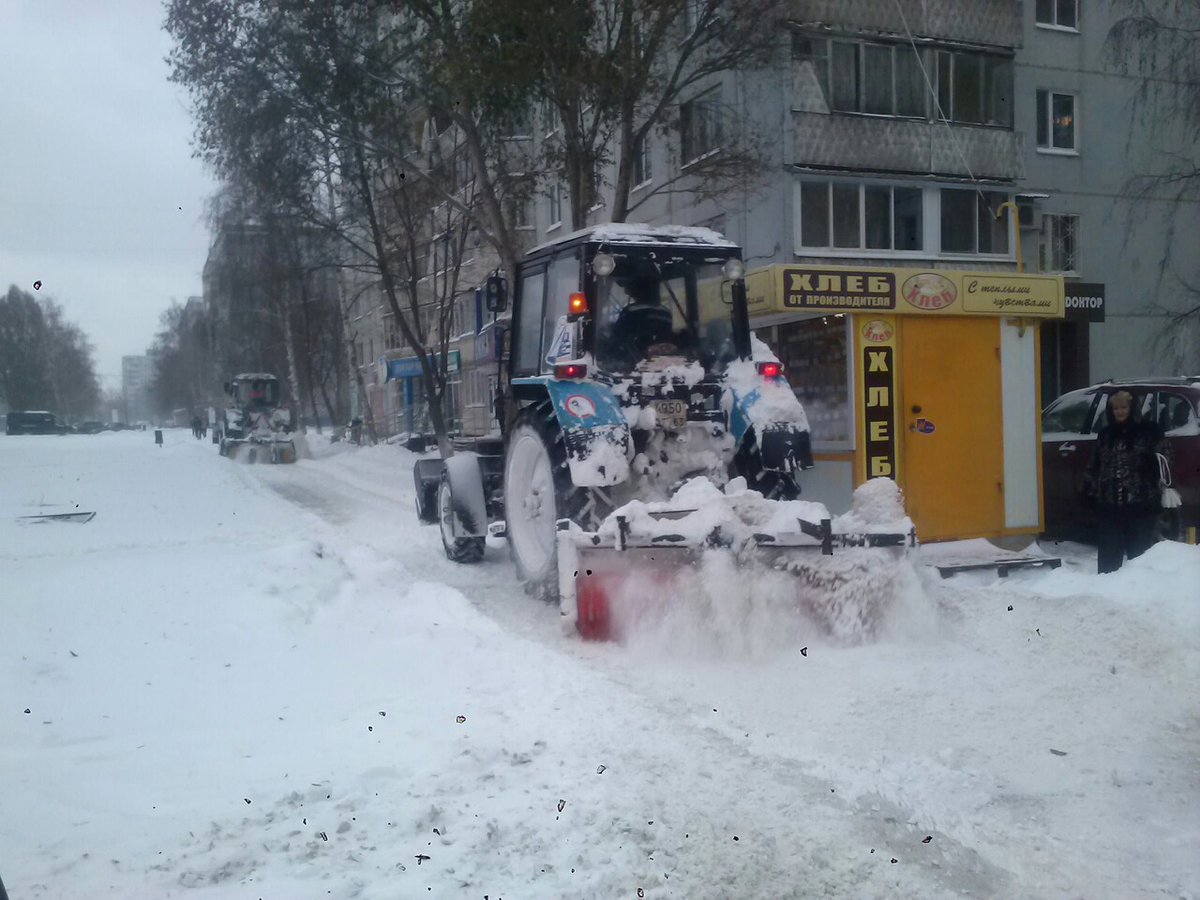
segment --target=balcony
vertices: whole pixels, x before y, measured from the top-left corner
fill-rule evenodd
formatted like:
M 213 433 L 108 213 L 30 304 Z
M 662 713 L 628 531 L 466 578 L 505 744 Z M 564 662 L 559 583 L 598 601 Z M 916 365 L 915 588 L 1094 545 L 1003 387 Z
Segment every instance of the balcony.
M 791 164 L 842 170 L 948 176 L 1008 182 L 1024 177 L 1020 135 L 1008 129 L 954 125 L 948 127 L 941 122 L 873 116 L 828 114 L 793 111 L 794 133 L 794 157 Z

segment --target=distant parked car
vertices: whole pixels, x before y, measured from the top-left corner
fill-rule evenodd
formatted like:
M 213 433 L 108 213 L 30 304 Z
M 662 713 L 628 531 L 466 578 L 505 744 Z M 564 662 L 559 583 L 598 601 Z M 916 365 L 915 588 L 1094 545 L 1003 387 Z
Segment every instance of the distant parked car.
M 6 419 L 6 434 L 11 435 L 42 434 L 63 434 L 71 432 L 72 428 L 51 412 L 45 411 L 15 411 L 7 413 Z
M 75 427 L 76 433 L 83 434 L 96 434 L 105 430 L 105 423 L 98 421 L 91 420 L 78 423 Z
M 1109 381 L 1066 393 L 1047 406 L 1042 415 L 1042 448 L 1046 534 L 1053 537 L 1091 539 L 1096 519 L 1083 498 L 1083 478 L 1093 454 L 1096 436 L 1105 420 L 1105 409 L 1110 395 L 1122 389 L 1133 395 L 1133 408 L 1145 419 L 1155 420 L 1165 431 L 1173 452 L 1172 477 L 1184 505 L 1174 510 L 1164 510 L 1159 523 L 1160 536 L 1183 540 L 1190 529 L 1200 527 L 1200 376 Z

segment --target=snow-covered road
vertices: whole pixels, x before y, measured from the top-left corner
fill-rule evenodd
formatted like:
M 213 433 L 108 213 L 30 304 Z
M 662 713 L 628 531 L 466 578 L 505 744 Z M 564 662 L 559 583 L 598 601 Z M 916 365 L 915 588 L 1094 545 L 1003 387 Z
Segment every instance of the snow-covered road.
M 1062 570 L 963 574 L 944 582 L 926 568 L 884 641 L 843 648 L 740 599 L 624 645 L 589 645 L 562 634 L 557 611 L 523 595 L 501 542 L 474 568 L 445 561 L 436 529 L 416 525 L 409 453 L 394 447 L 328 448 L 292 467 L 239 467 L 180 429 L 158 449 L 147 432 L 0 440 L 0 875 L 14 899 L 29 897 L 684 897 L 1194 897 L 1200 874 L 1200 549 L 1164 544 L 1115 575 L 1098 577 L 1086 548 L 1066 547 Z M 23 524 L 15 517 L 77 508 L 98 511 L 92 523 Z

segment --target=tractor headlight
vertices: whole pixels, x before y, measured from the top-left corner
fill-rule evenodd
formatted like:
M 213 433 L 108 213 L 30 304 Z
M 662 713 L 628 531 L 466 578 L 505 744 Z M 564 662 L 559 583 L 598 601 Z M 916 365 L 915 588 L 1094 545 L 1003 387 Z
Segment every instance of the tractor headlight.
M 734 281 L 741 279 L 745 273 L 745 267 L 743 261 L 737 258 L 728 258 L 724 264 L 723 271 L 727 278 Z
M 596 276 L 603 277 L 611 275 L 615 268 L 615 260 L 613 256 L 609 254 L 600 252 L 593 257 L 592 266 L 592 271 Z

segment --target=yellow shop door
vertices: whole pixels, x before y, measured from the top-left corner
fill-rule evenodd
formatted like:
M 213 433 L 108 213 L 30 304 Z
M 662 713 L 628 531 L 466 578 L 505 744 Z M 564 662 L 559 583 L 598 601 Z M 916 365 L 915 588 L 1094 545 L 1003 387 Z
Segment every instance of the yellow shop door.
M 901 481 L 909 514 L 916 526 L 919 540 L 927 541 L 998 535 L 1004 530 L 1003 429 L 999 319 L 992 318 L 938 318 L 931 316 L 902 317 L 899 367 L 902 404 L 897 414 L 903 444 Z

